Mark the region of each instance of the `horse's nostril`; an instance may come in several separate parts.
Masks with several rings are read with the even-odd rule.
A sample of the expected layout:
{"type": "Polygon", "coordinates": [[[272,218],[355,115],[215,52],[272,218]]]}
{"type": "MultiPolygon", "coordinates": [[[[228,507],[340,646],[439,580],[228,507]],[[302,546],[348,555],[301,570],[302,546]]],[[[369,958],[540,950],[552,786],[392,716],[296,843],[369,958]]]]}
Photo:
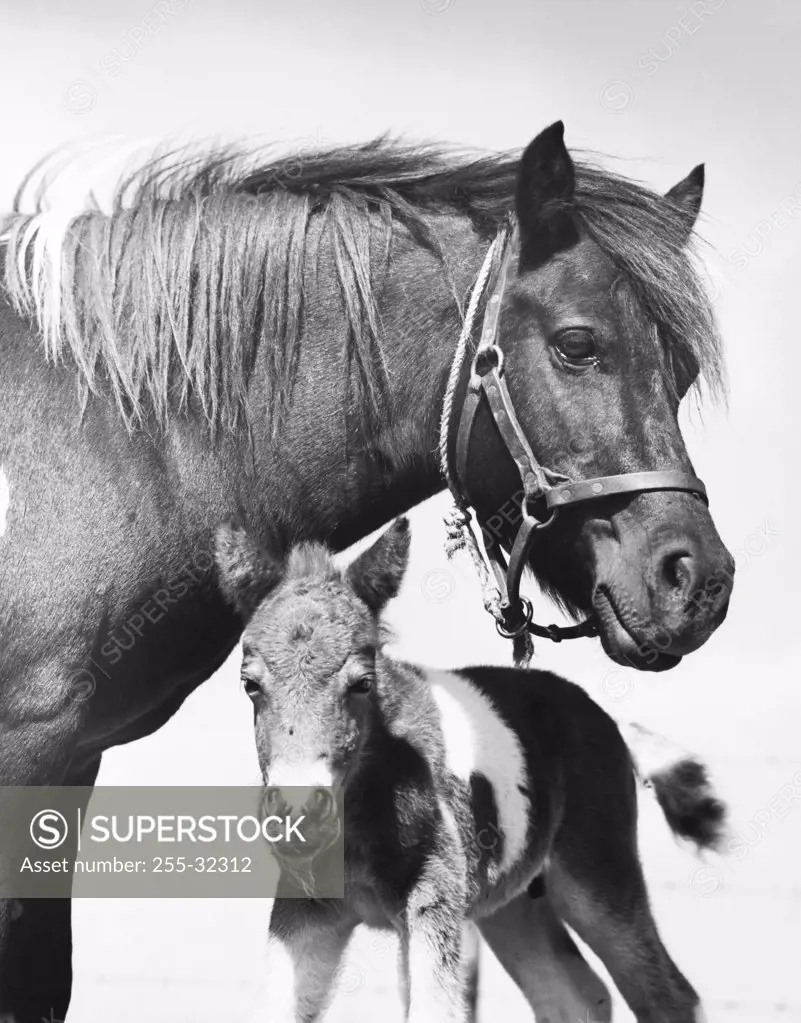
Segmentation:
{"type": "Polygon", "coordinates": [[[688,550],[679,550],[671,552],[664,557],[662,563],[662,577],[670,588],[684,592],[688,592],[692,584],[693,573],[692,556],[688,550]]]}

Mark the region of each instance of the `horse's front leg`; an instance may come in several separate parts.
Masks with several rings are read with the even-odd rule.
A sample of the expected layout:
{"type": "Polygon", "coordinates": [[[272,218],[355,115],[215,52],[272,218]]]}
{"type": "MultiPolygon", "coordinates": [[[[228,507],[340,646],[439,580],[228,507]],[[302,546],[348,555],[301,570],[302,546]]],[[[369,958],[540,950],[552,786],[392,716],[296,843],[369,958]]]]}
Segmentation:
{"type": "Polygon", "coordinates": [[[314,1023],[319,1020],[333,998],[337,970],[358,921],[345,908],[332,903],[314,905],[302,899],[275,899],[271,916],[267,956],[267,997],[264,1018],[272,1023],[314,1023]]]}
{"type": "MultiPolygon", "coordinates": [[[[57,1023],[66,1019],[72,989],[72,954],[71,899],[0,899],[0,1020],[6,1023],[57,1023]]],[[[92,787],[100,764],[100,757],[78,771],[56,769],[58,746],[51,744],[43,733],[38,742],[32,725],[28,730],[31,748],[37,750],[36,765],[23,756],[16,760],[13,775],[10,770],[10,759],[4,755],[5,742],[0,741],[0,782],[10,785],[51,783],[92,787]],[[43,761],[48,752],[53,758],[53,773],[45,769],[43,761]]],[[[70,833],[58,853],[70,860],[75,858],[77,847],[77,837],[70,833]]]]}

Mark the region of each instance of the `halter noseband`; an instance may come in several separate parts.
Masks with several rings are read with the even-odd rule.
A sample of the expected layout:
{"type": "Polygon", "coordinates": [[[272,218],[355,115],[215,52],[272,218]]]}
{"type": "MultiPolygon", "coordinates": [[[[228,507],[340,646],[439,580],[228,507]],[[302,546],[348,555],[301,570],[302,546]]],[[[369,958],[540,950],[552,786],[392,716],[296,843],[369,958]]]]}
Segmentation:
{"type": "Polygon", "coordinates": [[[441,446],[443,468],[461,519],[460,528],[468,532],[474,544],[468,507],[472,503],[466,485],[469,452],[479,406],[484,398],[506,449],[516,466],[523,486],[522,516],[507,563],[497,538],[484,528],[484,547],[499,599],[484,602],[495,618],[500,635],[515,641],[515,660],[527,662],[531,651],[528,633],[555,641],[597,635],[597,628],[591,617],[574,627],[540,626],[532,621],[532,605],[519,591],[521,578],[538,532],[551,525],[561,508],[624,493],[666,490],[691,492],[707,503],[706,488],[699,478],[677,470],[641,471],[574,481],[540,464],[532,450],[518,420],[505,379],[504,357],[497,338],[501,306],[511,258],[510,228],[502,228],[489,250],[475,285],[452,368],[443,408],[441,446]],[[459,420],[455,454],[455,467],[451,466],[448,450],[454,396],[464,360],[473,320],[498,250],[501,257],[494,288],[485,308],[481,337],[472,362],[468,385],[459,420]],[[541,520],[530,508],[536,500],[550,513],[541,520]]]}

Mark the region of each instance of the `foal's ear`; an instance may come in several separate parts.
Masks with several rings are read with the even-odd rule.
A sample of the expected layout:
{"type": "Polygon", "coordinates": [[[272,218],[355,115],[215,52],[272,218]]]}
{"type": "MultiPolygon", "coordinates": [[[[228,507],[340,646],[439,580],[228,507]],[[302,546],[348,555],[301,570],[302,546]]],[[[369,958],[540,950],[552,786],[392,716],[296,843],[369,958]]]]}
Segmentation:
{"type": "Polygon", "coordinates": [[[255,540],[249,532],[239,523],[229,522],[218,528],[215,540],[215,553],[221,589],[226,598],[246,621],[250,619],[261,601],[282,580],[283,568],[255,540]]]}
{"type": "Polygon", "coordinates": [[[666,193],[666,197],[675,205],[682,208],[686,214],[686,231],[688,240],[699,214],[702,202],[705,178],[705,169],[703,164],[697,166],[681,181],[676,184],[666,193]]]}
{"type": "Polygon", "coordinates": [[[410,543],[409,519],[402,517],[397,519],[373,545],[359,556],[349,567],[346,573],[346,579],[357,595],[375,614],[379,614],[388,602],[398,594],[407,568],[410,543]]]}
{"type": "Polygon", "coordinates": [[[516,193],[516,211],[521,233],[521,263],[527,268],[532,268],[546,261],[557,252],[570,247],[577,242],[579,237],[572,205],[575,189],[575,168],[571,157],[564,144],[564,125],[560,120],[543,131],[532,141],[524,152],[519,165],[516,193]]]}

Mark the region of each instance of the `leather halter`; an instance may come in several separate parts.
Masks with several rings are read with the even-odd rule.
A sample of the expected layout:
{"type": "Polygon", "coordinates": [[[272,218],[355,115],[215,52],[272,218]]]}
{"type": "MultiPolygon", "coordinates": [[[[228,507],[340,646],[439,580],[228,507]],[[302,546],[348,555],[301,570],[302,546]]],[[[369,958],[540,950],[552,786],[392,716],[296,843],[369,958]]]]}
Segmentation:
{"type": "Polygon", "coordinates": [[[498,239],[501,245],[500,265],[492,293],[486,304],[480,341],[474,356],[458,426],[455,467],[450,467],[451,489],[461,510],[472,504],[466,484],[469,452],[477,415],[483,399],[486,403],[508,453],[514,462],[522,482],[521,521],[513,543],[508,565],[497,537],[481,522],[487,556],[501,600],[496,625],[501,636],[516,640],[526,631],[554,642],[598,634],[592,618],[572,627],[541,626],[532,622],[532,605],[519,591],[521,578],[537,535],[552,524],[561,508],[620,494],[660,490],[684,491],[695,494],[707,504],[706,488],[701,480],[690,474],[674,470],[641,471],[574,481],[541,465],[532,450],[518,420],[505,378],[504,356],[497,339],[501,307],[511,259],[510,231],[507,227],[498,239]],[[547,514],[541,518],[531,509],[536,501],[547,514]]]}

